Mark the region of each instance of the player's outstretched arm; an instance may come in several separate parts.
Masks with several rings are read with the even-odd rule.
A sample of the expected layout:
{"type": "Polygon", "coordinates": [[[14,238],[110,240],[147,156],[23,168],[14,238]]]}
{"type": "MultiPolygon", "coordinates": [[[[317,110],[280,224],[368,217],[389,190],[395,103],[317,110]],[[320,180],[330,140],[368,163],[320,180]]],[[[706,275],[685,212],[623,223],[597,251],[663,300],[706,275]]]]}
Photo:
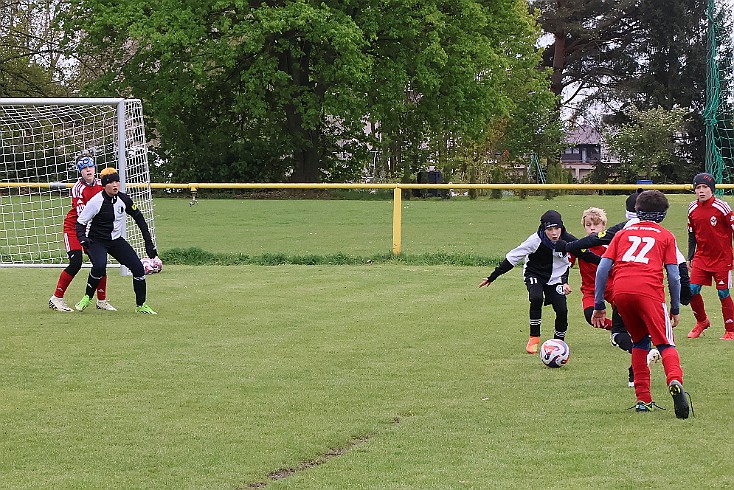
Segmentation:
{"type": "Polygon", "coordinates": [[[487,286],[496,280],[499,276],[509,271],[514,267],[512,263],[507,259],[504,259],[495,269],[491,274],[480,283],[479,288],[487,286]]]}

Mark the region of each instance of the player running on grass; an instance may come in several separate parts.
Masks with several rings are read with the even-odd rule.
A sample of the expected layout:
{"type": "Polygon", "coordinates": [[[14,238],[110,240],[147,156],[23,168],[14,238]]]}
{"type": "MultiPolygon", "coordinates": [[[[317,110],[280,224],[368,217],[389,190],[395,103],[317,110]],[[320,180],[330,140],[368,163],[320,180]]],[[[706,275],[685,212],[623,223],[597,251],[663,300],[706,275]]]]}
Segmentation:
{"type": "Polygon", "coordinates": [[[93,265],[88,278],[86,294],[75,306],[78,311],[86,309],[92,302],[92,297],[99,282],[106,276],[107,253],[129,269],[133,276],[133,287],[136,299],[136,312],[150,314],[158,314],[145,303],[147,294],[144,268],[138,255],[122,235],[127,214],[133,218],[140,230],[145,242],[146,252],[151,259],[157,257],[157,252],[143,215],[128,195],[119,191],[120,185],[119,173],[113,168],[106,168],[100,173],[103,190],[92,198],[77,219],[76,232],[79,242],[86,247],[93,265]]]}
{"type": "MultiPolygon", "coordinates": [[[[83,247],[78,241],[75,228],[78,215],[84,208],[88,201],[103,189],[100,180],[95,177],[96,169],[94,160],[89,152],[85,152],[76,159],[76,166],[80,176],[78,180],[70,190],[72,205],[65,218],[63,226],[63,238],[70,264],[61,273],[54,293],[50,298],[48,304],[51,309],[63,312],[74,312],[72,308],[68,306],[64,299],[65,292],[76,275],[82,267],[82,255],[83,247]]],[[[96,308],[113,311],[117,309],[106,300],[106,287],[107,277],[105,276],[99,282],[96,289],[97,293],[96,308]]]]}
{"type": "Polygon", "coordinates": [[[639,222],[628,225],[614,236],[598,267],[596,280],[595,309],[591,318],[595,326],[603,327],[606,320],[604,293],[610,270],[614,265],[614,300],[633,342],[632,356],[637,402],[634,408],[639,412],[648,412],[655,409],[650,390],[650,373],[647,358],[652,342],[660,353],[670,394],[673,398],[676,417],[686,419],[689,415],[689,402],[682,386],[683,374],[674,341],[672,328],[679,323],[680,283],[676,242],[673,234],[659,224],[664,218],[670,204],[662,192],[653,190],[640,193],[636,201],[636,210],[639,222]],[[663,268],[667,273],[670,296],[670,310],[666,306],[663,282],[663,268]]]}
{"type": "MultiPolygon", "coordinates": [[[[552,305],[555,315],[554,338],[564,340],[568,326],[568,313],[566,295],[571,294],[571,288],[568,284],[568,270],[571,265],[568,254],[555,252],[555,242],[562,238],[568,242],[576,239],[566,231],[560,214],[554,210],[549,210],[541,216],[538,231],[529,237],[517,247],[506,254],[505,260],[486,278],[480,283],[479,287],[488,286],[502,275],[524,260],[523,277],[528,290],[530,303],[529,314],[530,335],[525,351],[533,355],[538,352],[540,340],[542,309],[544,305],[552,305]]],[[[584,259],[588,254],[582,254],[584,259]]]]}
{"type": "Polygon", "coordinates": [[[697,199],[689,204],[688,215],[688,225],[689,249],[688,258],[691,269],[691,306],[697,323],[688,334],[688,338],[698,338],[710,324],[701,293],[702,285],[710,286],[713,280],[720,300],[725,330],[721,340],[734,340],[734,303],[730,295],[730,289],[732,285],[732,239],[734,224],[734,214],[728,203],[713,196],[715,189],[715,181],[713,175],[701,172],[694,177],[693,182],[697,199]]]}
{"type": "MultiPolygon", "coordinates": [[[[557,241],[556,250],[576,253],[584,249],[592,250],[600,246],[607,246],[612,240],[616,233],[628,225],[639,223],[635,208],[636,200],[643,189],[639,189],[626,198],[626,221],[617,224],[605,230],[591,233],[585,237],[573,242],[557,241]]],[[[632,341],[621,317],[612,304],[613,309],[610,342],[631,355],[632,349],[632,341]]],[[[680,305],[688,305],[691,297],[688,269],[685,259],[680,250],[676,248],[679,265],[679,273],[681,286],[680,299],[680,305]]],[[[648,365],[652,365],[659,360],[659,352],[655,349],[651,349],[648,356],[648,365]]],[[[628,370],[628,383],[630,387],[634,386],[634,373],[631,365],[628,370]]]]}

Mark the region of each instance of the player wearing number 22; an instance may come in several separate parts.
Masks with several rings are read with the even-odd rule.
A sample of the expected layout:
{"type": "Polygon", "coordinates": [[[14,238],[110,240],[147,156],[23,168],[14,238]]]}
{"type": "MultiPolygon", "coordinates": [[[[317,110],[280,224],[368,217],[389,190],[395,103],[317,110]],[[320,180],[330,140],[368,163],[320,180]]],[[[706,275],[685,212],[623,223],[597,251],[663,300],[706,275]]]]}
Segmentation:
{"type": "Polygon", "coordinates": [[[650,411],[655,408],[650,391],[650,373],[646,358],[652,342],[660,352],[668,386],[675,405],[675,413],[678,418],[688,418],[689,406],[682,384],[683,375],[677,350],[674,341],[672,328],[679,323],[680,285],[676,240],[672,233],[660,225],[669,207],[668,200],[661,191],[652,190],[641,192],[637,198],[635,208],[640,222],[630,225],[615,234],[597,269],[595,293],[595,310],[591,318],[596,326],[603,326],[606,316],[604,298],[604,292],[610,270],[614,265],[614,300],[633,342],[632,357],[635,393],[637,397],[636,409],[641,412],[650,411]],[[670,294],[670,311],[666,304],[663,268],[667,271],[670,294]]]}
{"type": "Polygon", "coordinates": [[[92,263],[85,295],[76,306],[76,310],[83,310],[91,303],[91,299],[100,280],[106,276],[107,253],[129,269],[133,276],[133,286],[137,306],[136,311],[140,313],[157,314],[145,302],[147,293],[144,268],[138,255],[122,235],[127,214],[136,222],[145,242],[146,252],[150,258],[157,257],[157,252],[148,227],[142,213],[127,194],[120,192],[120,177],[114,168],[105,168],[100,175],[104,189],[90,200],[77,219],[76,232],[79,241],[87,250],[92,263]]]}

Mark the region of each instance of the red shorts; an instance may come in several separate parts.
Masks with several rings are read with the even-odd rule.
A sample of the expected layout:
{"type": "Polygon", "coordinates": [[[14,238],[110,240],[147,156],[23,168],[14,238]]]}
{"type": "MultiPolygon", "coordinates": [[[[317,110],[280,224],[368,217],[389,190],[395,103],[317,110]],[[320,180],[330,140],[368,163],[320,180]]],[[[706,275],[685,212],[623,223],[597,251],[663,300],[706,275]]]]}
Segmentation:
{"type": "Polygon", "coordinates": [[[732,270],[718,271],[714,272],[700,269],[694,266],[690,274],[690,283],[705,286],[711,286],[713,280],[717,290],[731,289],[732,285],[732,270]]]}
{"type": "Polygon", "coordinates": [[[624,293],[616,293],[615,298],[615,304],[633,341],[637,342],[649,334],[654,345],[669,344],[675,346],[672,327],[666,303],[636,294],[624,293]]]}
{"type": "Polygon", "coordinates": [[[73,250],[81,250],[83,249],[79,241],[75,232],[70,232],[65,230],[63,236],[65,246],[67,253],[73,250]]]}

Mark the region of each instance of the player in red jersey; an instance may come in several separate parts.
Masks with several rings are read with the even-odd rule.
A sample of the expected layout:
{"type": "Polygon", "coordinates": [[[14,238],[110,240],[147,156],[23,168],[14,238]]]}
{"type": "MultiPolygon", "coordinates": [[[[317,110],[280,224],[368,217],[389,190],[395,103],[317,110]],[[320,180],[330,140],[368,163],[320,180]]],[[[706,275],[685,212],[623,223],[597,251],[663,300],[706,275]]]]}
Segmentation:
{"type": "MultiPolygon", "coordinates": [[[[66,291],[71,282],[82,266],[82,247],[78,240],[75,228],[78,215],[82,211],[89,200],[103,189],[100,180],[95,177],[96,171],[94,159],[88,152],[84,152],[76,161],[77,169],[80,175],[79,179],[70,190],[72,205],[64,221],[63,234],[65,246],[69,260],[69,264],[60,275],[55,292],[49,300],[49,308],[64,312],[73,312],[74,310],[65,303],[64,296],[66,291]]],[[[106,275],[100,282],[97,288],[97,308],[112,311],[117,309],[106,300],[106,275]]]]}
{"type": "MultiPolygon", "coordinates": [[[[592,324],[591,319],[594,307],[595,280],[598,263],[583,260],[578,262],[579,271],[581,279],[582,306],[587,323],[592,324]]],[[[597,233],[601,232],[605,229],[607,222],[607,217],[605,211],[599,208],[593,207],[585,210],[582,214],[581,223],[587,234],[597,233]]],[[[606,246],[601,245],[597,245],[586,249],[600,257],[606,252],[606,246]]],[[[604,297],[610,303],[612,303],[612,283],[608,282],[604,297]]],[[[612,324],[612,320],[608,318],[604,328],[610,331],[612,324]]]]}
{"type": "Polygon", "coordinates": [[[655,407],[650,390],[650,372],[647,362],[647,356],[652,342],[660,353],[670,393],[673,398],[676,417],[686,419],[689,415],[689,402],[682,386],[683,375],[677,350],[674,342],[672,328],[679,323],[680,291],[680,281],[676,243],[674,235],[659,224],[664,218],[669,206],[668,200],[661,191],[652,190],[640,193],[635,206],[639,222],[628,226],[616,233],[598,267],[596,281],[595,306],[592,320],[597,327],[602,327],[606,320],[604,293],[611,268],[615,267],[614,286],[614,300],[633,342],[632,359],[637,400],[635,407],[638,412],[652,411],[655,407]],[[670,311],[666,305],[663,268],[667,273],[670,296],[670,311]]]}
{"type": "Polygon", "coordinates": [[[688,226],[689,248],[688,258],[691,275],[690,279],[692,296],[690,304],[696,319],[696,326],[688,333],[688,338],[698,338],[710,324],[700,292],[703,285],[710,286],[713,280],[720,300],[725,330],[722,340],[734,340],[734,302],[729,294],[732,283],[732,238],[734,226],[734,214],[728,203],[713,196],[715,189],[715,178],[709,173],[700,173],[695,176],[693,182],[697,199],[690,203],[688,211],[688,226]]]}

